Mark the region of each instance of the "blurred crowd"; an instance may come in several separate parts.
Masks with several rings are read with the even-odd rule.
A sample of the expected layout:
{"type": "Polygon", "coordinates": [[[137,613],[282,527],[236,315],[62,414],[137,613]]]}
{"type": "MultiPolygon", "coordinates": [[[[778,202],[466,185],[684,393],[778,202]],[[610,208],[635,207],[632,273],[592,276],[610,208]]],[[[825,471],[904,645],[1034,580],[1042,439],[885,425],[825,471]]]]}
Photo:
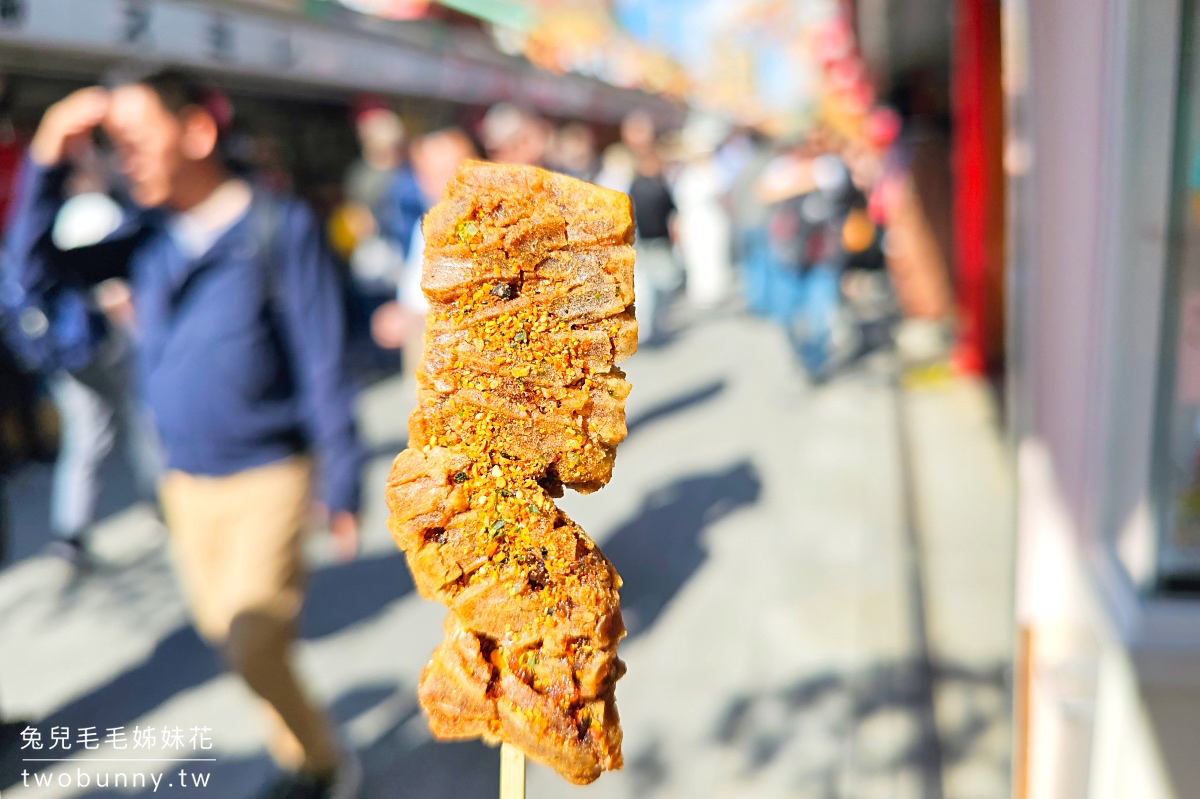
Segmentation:
{"type": "Polygon", "coordinates": [[[624,119],[605,147],[595,127],[574,120],[557,126],[526,108],[501,103],[488,110],[478,126],[478,143],[465,129],[449,128],[414,138],[403,157],[403,126],[395,114],[377,107],[358,119],[363,158],[347,178],[347,200],[330,228],[361,292],[397,296],[375,309],[371,328],[376,345],[391,349],[417,342],[425,305],[419,287],[421,243],[419,220],[462,158],[483,156],[497,162],[540,166],[630,194],[637,227],[636,290],[640,337],[651,346],[670,332],[666,309],[678,305],[698,311],[737,306],[779,321],[793,344],[799,364],[815,382],[826,379],[837,368],[887,340],[884,325],[896,316],[883,254],[888,217],[903,195],[906,175],[902,152],[894,146],[902,123],[894,111],[879,111],[870,121],[865,135],[857,142],[824,128],[780,142],[702,114],[693,115],[681,129],[660,131],[651,116],[636,110],[624,119]]]}
{"type": "MultiPolygon", "coordinates": [[[[630,194],[636,221],[636,307],[643,346],[658,347],[702,314],[750,312],[778,322],[795,352],[795,364],[816,384],[889,342],[891,326],[904,310],[890,277],[889,237],[908,197],[900,117],[885,109],[874,113],[858,137],[820,126],[801,136],[777,139],[695,112],[680,129],[661,130],[650,115],[634,110],[617,126],[547,118],[528,108],[503,103],[450,124],[415,124],[383,98],[361,98],[346,115],[359,147],[340,187],[298,200],[277,141],[239,134],[233,102],[217,88],[184,72],[168,71],[76,91],[48,109],[21,152],[7,197],[0,290],[0,476],[24,459],[55,459],[49,551],[86,570],[103,464],[116,450],[126,453],[141,496],[160,505],[196,625],[260,697],[273,728],[272,753],[283,770],[275,797],[340,797],[356,779],[354,765],[291,672],[289,652],[303,588],[298,540],[312,513],[309,486],[344,558],[355,557],[361,452],[352,414],[353,386],[412,367],[419,359],[426,306],[420,287],[423,246],[420,222],[465,158],[540,166],[630,194]]],[[[0,507],[0,562],[6,513],[0,507]]]]}

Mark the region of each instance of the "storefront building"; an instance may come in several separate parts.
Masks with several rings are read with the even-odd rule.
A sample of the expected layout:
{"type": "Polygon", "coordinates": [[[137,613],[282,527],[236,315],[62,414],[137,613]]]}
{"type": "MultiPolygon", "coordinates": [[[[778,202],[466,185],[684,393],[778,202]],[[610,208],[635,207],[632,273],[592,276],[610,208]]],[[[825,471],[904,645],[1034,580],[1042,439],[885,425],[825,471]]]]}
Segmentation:
{"type": "Polygon", "coordinates": [[[1008,299],[1009,408],[1019,486],[1017,729],[1014,796],[1024,799],[1159,799],[1200,796],[1200,297],[1200,55],[1196,47],[1200,6],[1188,0],[1118,2],[1006,0],[1004,11],[1004,76],[1008,133],[1004,156],[1009,180],[1008,299]]]}

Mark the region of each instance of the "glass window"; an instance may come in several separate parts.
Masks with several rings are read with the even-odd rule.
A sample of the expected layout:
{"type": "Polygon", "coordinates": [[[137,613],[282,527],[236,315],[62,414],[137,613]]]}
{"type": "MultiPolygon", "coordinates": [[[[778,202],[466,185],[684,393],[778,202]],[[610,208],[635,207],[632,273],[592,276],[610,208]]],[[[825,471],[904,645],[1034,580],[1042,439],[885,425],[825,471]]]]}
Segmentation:
{"type": "Polygon", "coordinates": [[[1200,592],[1200,61],[1197,57],[1197,5],[1188,3],[1182,47],[1172,206],[1174,232],[1171,268],[1167,279],[1163,369],[1159,406],[1158,467],[1155,477],[1159,504],[1158,589],[1165,591],[1200,592]]]}

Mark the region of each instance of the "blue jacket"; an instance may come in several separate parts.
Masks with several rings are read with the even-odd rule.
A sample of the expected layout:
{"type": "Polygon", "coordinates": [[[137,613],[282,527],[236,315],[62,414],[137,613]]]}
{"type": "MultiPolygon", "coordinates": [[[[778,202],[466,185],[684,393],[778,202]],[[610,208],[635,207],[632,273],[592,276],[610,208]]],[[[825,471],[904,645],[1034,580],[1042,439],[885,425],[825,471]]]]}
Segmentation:
{"type": "Polygon", "coordinates": [[[66,285],[85,287],[116,275],[131,280],[138,319],[138,377],[143,397],[156,422],[168,467],[197,475],[227,475],[310,450],[315,452],[323,488],[322,497],[332,511],[358,510],[361,453],[352,412],[353,391],[343,368],[344,313],[336,267],[323,243],[318,223],[302,202],[278,200],[270,276],[257,252],[260,233],[253,213],[244,215],[201,257],[189,260],[168,230],[169,215],[161,210],[142,211],[98,245],[60,252],[50,241],[50,230],[61,203],[65,169],[40,167],[27,158],[17,185],[5,239],[0,274],[8,294],[45,292],[66,285]]]}
{"type": "Polygon", "coordinates": [[[381,234],[385,237],[397,243],[404,258],[408,256],[414,231],[428,209],[428,205],[420,190],[413,172],[408,166],[396,170],[380,202],[380,206],[376,212],[381,234]]]}

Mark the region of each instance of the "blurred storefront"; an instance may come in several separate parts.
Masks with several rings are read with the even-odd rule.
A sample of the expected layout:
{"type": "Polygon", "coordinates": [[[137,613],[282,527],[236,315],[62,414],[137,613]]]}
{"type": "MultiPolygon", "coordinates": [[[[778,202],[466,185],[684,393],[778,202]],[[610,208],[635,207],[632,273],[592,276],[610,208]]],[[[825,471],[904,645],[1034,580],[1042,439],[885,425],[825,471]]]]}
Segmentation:
{"type": "Polygon", "coordinates": [[[1200,540],[1197,536],[1199,357],[1196,332],[1200,262],[1196,192],[1200,145],[1200,6],[1187,0],[1152,3],[1006,2],[1005,85],[1010,130],[1004,153],[1010,191],[1010,402],[1019,481],[1018,663],[1016,796],[1023,799],[1194,797],[1200,791],[1200,540]]]}
{"type": "MultiPolygon", "coordinates": [[[[210,77],[227,91],[234,107],[234,127],[245,166],[275,186],[295,190],[324,215],[341,203],[344,174],[359,152],[351,117],[364,99],[396,110],[411,135],[452,124],[472,129],[490,105],[507,100],[551,118],[585,121],[611,139],[618,123],[631,109],[642,109],[663,126],[678,125],[684,112],[676,101],[642,91],[642,81],[618,86],[610,78],[533,62],[517,48],[505,50],[499,30],[517,31],[534,23],[524,6],[505,0],[394,1],[360,0],[8,0],[0,3],[0,221],[25,146],[46,107],[76,88],[124,74],[149,71],[161,65],[182,66],[210,77]]],[[[34,387],[13,365],[0,362],[0,381],[23,388],[0,396],[0,460],[45,456],[53,449],[54,425],[35,424],[34,387]]]]}
{"type": "Polygon", "coordinates": [[[18,135],[30,129],[46,106],[70,88],[120,73],[169,63],[198,70],[225,84],[235,103],[239,127],[277,142],[303,193],[320,202],[316,186],[326,175],[339,178],[355,147],[348,121],[354,99],[366,92],[394,106],[414,132],[478,117],[492,103],[509,100],[551,116],[612,125],[637,106],[667,124],[678,121],[681,111],[671,101],[580,74],[554,74],[519,56],[501,52],[485,29],[486,22],[445,5],[341,3],[328,0],[15,0],[0,5],[0,74],[4,75],[2,114],[18,135]],[[384,19],[360,11],[386,13],[384,19]]]}
{"type": "Polygon", "coordinates": [[[483,106],[503,99],[522,103],[548,114],[614,122],[635,105],[671,121],[679,114],[672,103],[584,76],[548,73],[522,58],[500,52],[479,26],[451,25],[437,18],[403,21],[376,18],[326,0],[302,2],[287,0],[13,0],[0,6],[0,67],[8,71],[90,75],[135,61],[170,62],[237,78],[240,86],[257,86],[266,91],[344,96],[346,90],[426,98],[483,106]]]}
{"type": "Polygon", "coordinates": [[[875,86],[907,119],[914,193],[954,296],[955,365],[966,373],[998,376],[1003,370],[1005,343],[1004,182],[1001,159],[1003,131],[1001,84],[1001,12],[999,0],[904,0],[897,2],[858,0],[853,4],[855,29],[875,86]]]}

